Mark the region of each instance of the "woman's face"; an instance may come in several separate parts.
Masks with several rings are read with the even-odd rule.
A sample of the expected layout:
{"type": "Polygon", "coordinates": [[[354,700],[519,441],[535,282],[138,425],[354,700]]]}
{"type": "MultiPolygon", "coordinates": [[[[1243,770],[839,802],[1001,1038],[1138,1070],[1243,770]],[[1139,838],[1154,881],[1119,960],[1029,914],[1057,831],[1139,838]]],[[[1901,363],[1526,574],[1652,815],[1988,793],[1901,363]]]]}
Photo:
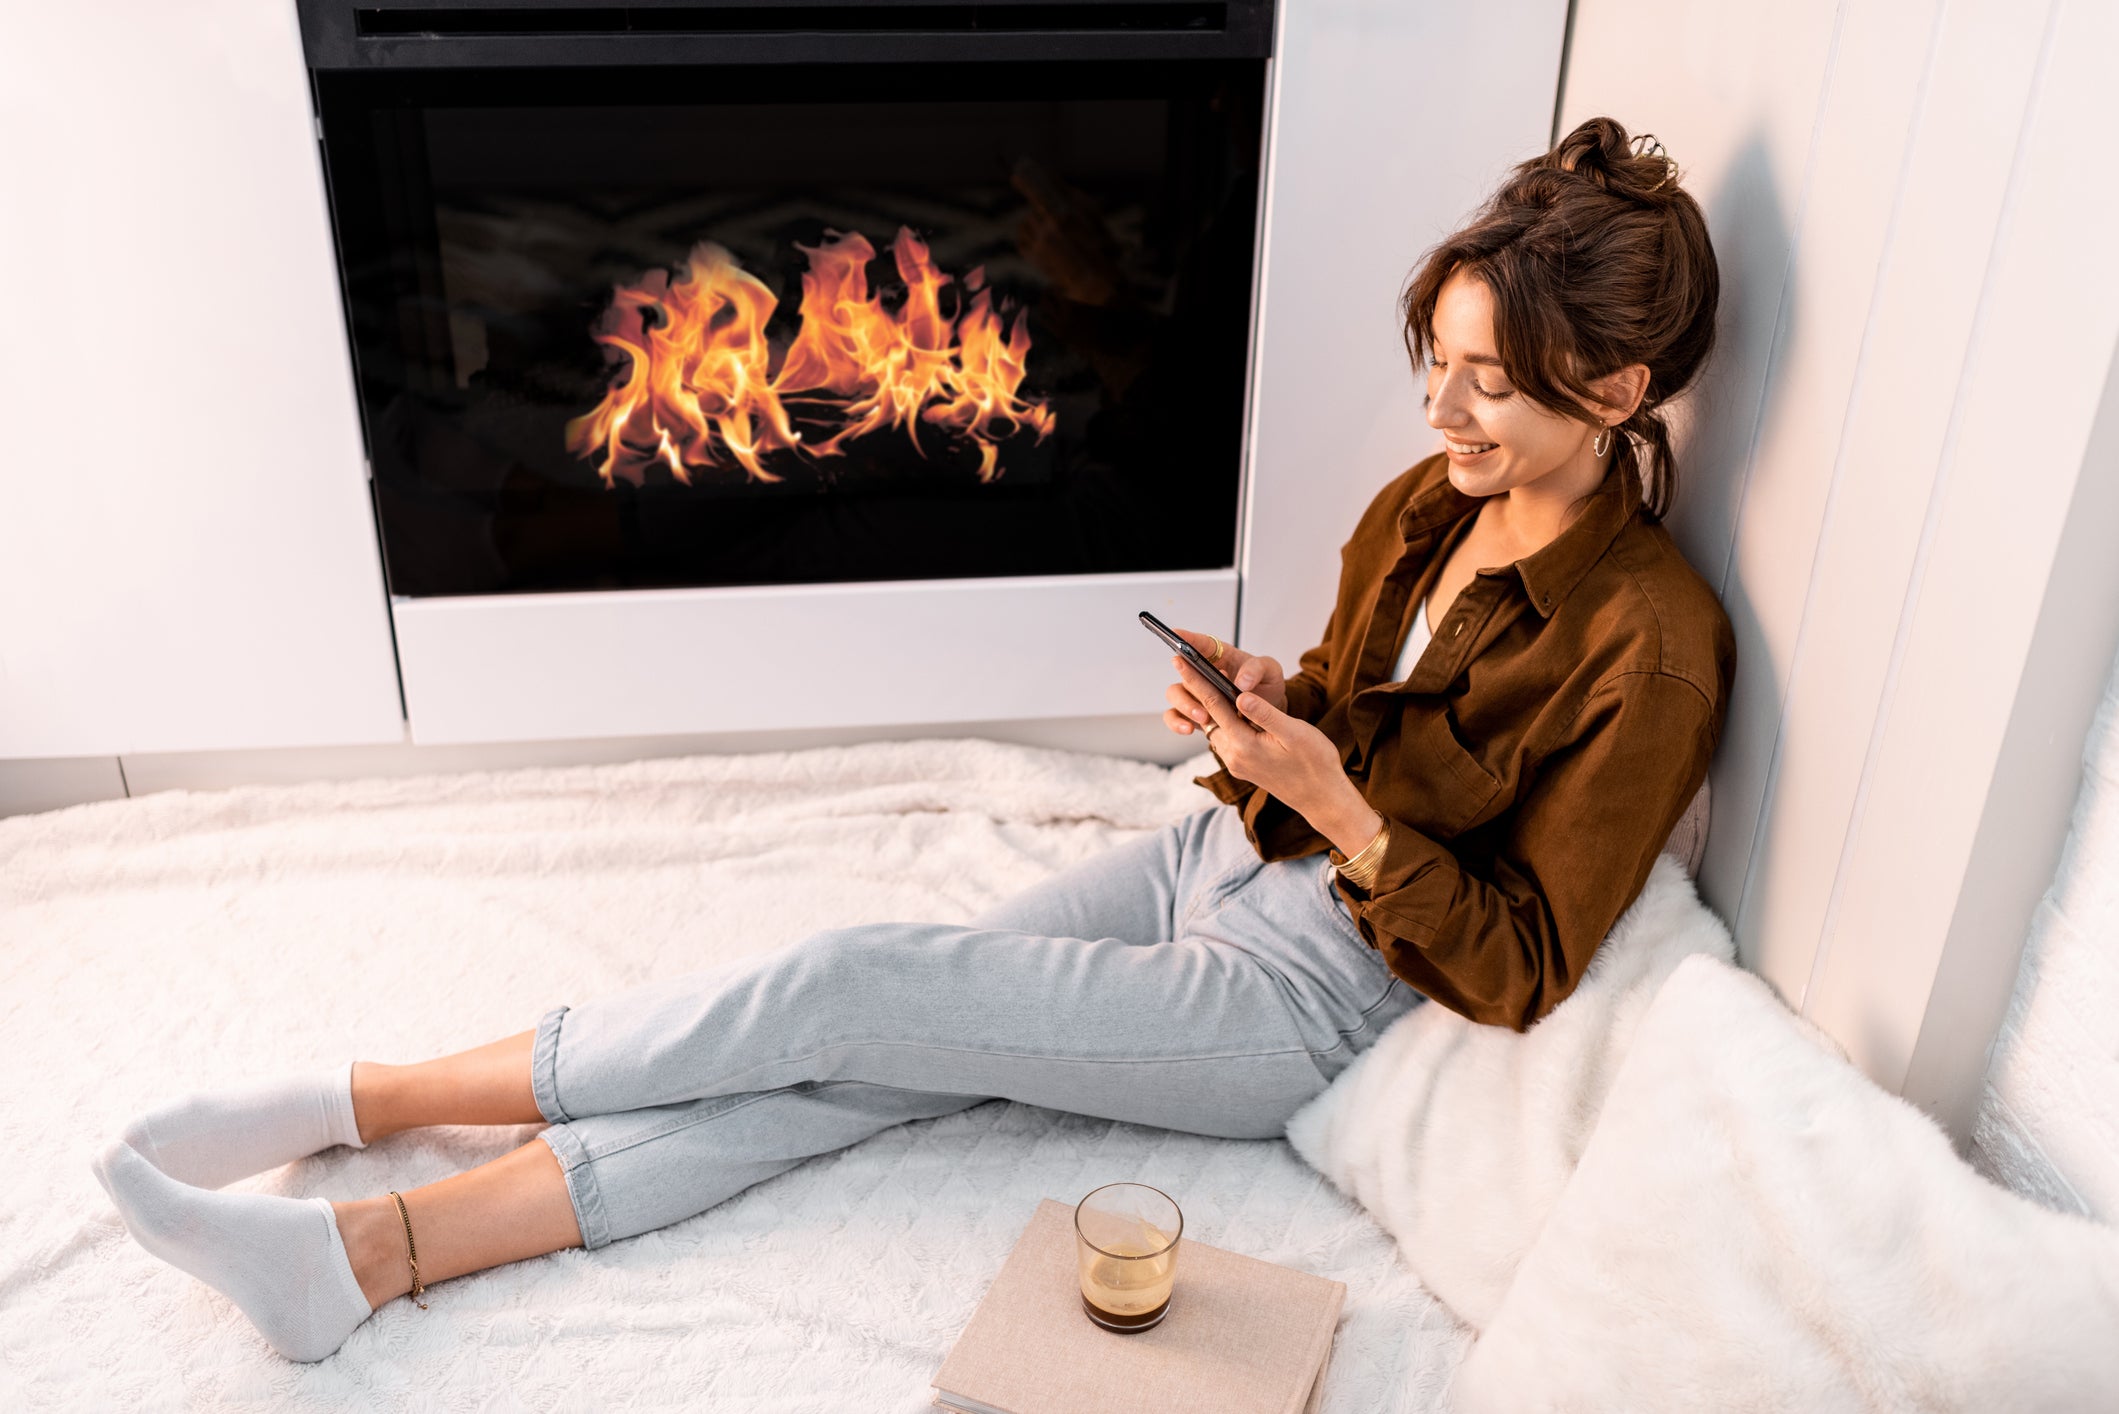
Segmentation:
{"type": "MultiPolygon", "coordinates": [[[[1427,421],[1445,437],[1451,482],[1462,494],[1485,497],[1531,485],[1565,468],[1594,475],[1601,460],[1590,452],[1599,427],[1539,407],[1508,384],[1496,352],[1490,291],[1482,281],[1460,272],[1452,274],[1439,292],[1433,320],[1432,358],[1426,375],[1427,421]]],[[[1622,399],[1620,406],[1630,408],[1638,394],[1622,399]]],[[[1605,415],[1619,421],[1617,408],[1605,415]]]]}

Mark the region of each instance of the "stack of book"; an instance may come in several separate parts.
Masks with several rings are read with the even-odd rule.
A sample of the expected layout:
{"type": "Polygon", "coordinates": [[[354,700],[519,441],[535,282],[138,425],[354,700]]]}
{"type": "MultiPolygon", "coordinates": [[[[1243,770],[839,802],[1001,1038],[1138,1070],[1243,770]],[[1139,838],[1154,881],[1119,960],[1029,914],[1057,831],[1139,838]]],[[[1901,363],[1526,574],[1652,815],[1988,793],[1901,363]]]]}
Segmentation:
{"type": "Polygon", "coordinates": [[[1122,1335],[1099,1328],[1083,1313],[1071,1205],[1046,1198],[1037,1210],[933,1381],[936,1407],[962,1414],[1301,1414],[1316,1414],[1346,1284],[1181,1238],[1169,1314],[1155,1328],[1122,1335]]]}

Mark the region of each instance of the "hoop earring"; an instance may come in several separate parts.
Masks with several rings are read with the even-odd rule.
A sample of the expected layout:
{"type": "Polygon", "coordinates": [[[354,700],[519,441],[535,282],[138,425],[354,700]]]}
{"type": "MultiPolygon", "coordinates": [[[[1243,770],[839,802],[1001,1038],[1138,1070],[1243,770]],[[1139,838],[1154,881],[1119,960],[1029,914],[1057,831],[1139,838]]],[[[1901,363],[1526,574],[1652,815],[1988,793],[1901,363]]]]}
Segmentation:
{"type": "Polygon", "coordinates": [[[1610,425],[1605,425],[1592,445],[1592,453],[1594,457],[1601,458],[1608,451],[1613,429],[1610,425]]]}

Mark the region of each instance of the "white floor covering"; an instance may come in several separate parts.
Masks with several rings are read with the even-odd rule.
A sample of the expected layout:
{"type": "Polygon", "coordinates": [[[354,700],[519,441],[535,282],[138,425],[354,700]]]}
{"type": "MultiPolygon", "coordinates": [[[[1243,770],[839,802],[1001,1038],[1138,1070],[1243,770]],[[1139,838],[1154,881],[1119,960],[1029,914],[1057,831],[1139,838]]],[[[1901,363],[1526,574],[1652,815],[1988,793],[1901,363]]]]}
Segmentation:
{"type": "MultiPolygon", "coordinates": [[[[428,1310],[393,1301],[317,1366],[281,1361],[226,1299],[134,1245],[88,1170],[93,1147],[137,1111],[182,1090],[347,1059],[408,1062],[527,1029],[548,1006],[764,949],[820,928],[886,917],[957,921],[1064,866],[1213,801],[1190,781],[1207,758],[1173,767],[974,740],[929,740],[625,765],[158,795],[0,821],[0,1014],[9,1040],[0,1147],[0,1408],[588,1410],[620,1406],[772,1411],[915,1411],[928,1407],[930,1377],[1040,1197],[1068,1200],[1117,1178],[1153,1182],[1181,1199],[1189,1236],[1349,1283],[1324,1408],[1351,1413],[1435,1410],[1469,1339],[1400,1262],[1387,1235],[1277,1141],[1222,1141],[1000,1103],[898,1128],[769,1181],[702,1215],[592,1254],[571,1250],[434,1287],[428,1310]]],[[[360,1196],[429,1182],[503,1153],[536,1134],[525,1128],[434,1128],[317,1156],[238,1185],[292,1195],[360,1196]]]]}

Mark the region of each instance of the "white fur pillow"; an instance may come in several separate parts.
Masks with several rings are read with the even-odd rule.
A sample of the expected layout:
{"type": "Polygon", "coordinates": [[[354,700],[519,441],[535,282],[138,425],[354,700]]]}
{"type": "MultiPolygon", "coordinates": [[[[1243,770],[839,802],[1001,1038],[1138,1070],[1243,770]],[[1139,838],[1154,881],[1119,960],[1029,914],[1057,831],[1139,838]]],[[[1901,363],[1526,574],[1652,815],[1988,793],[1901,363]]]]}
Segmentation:
{"type": "Polygon", "coordinates": [[[1457,1375],[1453,1406],[1463,1414],[1559,1410],[1691,1411],[1704,1409],[1821,1414],[1843,1411],[2082,1411],[2119,1409],[2119,1232],[2082,1217],[2048,1211],[1985,1180],[1957,1157],[1937,1124],[1911,1105],[1874,1085],[1753,975],[1702,957],[1679,965],[1641,1023],[1581,1161],[1509,1291],[1457,1375]]]}
{"type": "Polygon", "coordinates": [[[1683,866],[1667,853],[1658,858],[1642,891],[1597,951],[1576,991],[1525,1033],[1476,1024],[1438,1005],[1420,1005],[1399,1021],[1288,1124],[1286,1134],[1302,1157],[1377,1218],[1427,1287],[1464,1322],[1479,1329],[1492,1317],[1589,1141],[1607,1090],[1657,989],[1683,959],[1698,952],[1728,962],[1734,947],[1722,922],[1700,902],[1683,866]]]}

